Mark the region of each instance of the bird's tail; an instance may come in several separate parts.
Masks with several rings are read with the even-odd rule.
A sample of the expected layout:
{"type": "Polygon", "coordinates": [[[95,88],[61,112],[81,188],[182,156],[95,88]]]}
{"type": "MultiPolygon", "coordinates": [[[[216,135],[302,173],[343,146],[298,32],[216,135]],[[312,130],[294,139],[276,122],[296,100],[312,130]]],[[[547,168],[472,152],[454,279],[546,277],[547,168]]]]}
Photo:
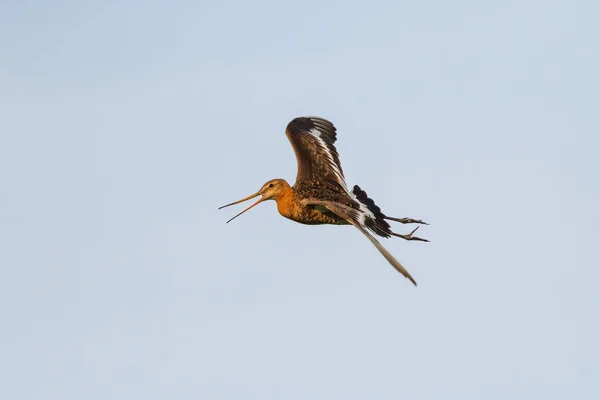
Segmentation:
{"type": "Polygon", "coordinates": [[[403,224],[407,224],[414,223],[427,225],[427,223],[419,219],[390,217],[382,213],[380,208],[375,203],[373,199],[369,198],[366,192],[357,185],[355,185],[352,192],[356,200],[358,201],[365,212],[365,226],[372,232],[381,237],[388,238],[391,236],[401,237],[407,240],[428,241],[411,235],[417,230],[415,229],[409,234],[399,234],[391,230],[391,225],[386,221],[392,221],[399,222],[403,224]]]}

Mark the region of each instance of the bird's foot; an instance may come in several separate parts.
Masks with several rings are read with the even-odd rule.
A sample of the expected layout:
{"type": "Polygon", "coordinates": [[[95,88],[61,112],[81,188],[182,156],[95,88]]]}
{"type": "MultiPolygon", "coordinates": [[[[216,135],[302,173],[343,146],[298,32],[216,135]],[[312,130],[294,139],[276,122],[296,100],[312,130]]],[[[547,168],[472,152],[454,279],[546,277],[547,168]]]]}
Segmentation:
{"type": "Polygon", "coordinates": [[[412,223],[420,224],[429,225],[429,224],[419,219],[407,218],[398,218],[390,217],[386,216],[385,219],[386,219],[402,223],[403,224],[414,224],[412,223]]]}
{"type": "Polygon", "coordinates": [[[412,235],[420,228],[418,227],[408,234],[405,234],[405,235],[392,232],[393,235],[404,239],[408,241],[418,241],[429,242],[429,240],[414,236],[412,235]]]}

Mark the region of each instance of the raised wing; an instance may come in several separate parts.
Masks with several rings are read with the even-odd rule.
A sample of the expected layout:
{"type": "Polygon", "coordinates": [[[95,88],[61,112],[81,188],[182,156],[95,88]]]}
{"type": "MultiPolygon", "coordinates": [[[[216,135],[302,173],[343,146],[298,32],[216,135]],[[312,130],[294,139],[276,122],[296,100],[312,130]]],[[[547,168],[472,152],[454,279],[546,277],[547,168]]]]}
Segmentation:
{"type": "Polygon", "coordinates": [[[302,201],[304,204],[319,205],[324,207],[355,226],[360,232],[364,234],[379,251],[394,268],[413,283],[416,287],[417,283],[410,274],[381,244],[375,237],[368,232],[365,220],[370,217],[361,209],[356,209],[336,202],[307,199],[302,201]]]}
{"type": "Polygon", "coordinates": [[[348,192],[338,154],[334,144],[336,140],[336,129],[332,123],[324,119],[316,117],[299,117],[292,120],[288,125],[286,129],[286,134],[294,150],[297,159],[298,167],[296,182],[306,179],[317,180],[329,180],[337,183],[348,192]]]}

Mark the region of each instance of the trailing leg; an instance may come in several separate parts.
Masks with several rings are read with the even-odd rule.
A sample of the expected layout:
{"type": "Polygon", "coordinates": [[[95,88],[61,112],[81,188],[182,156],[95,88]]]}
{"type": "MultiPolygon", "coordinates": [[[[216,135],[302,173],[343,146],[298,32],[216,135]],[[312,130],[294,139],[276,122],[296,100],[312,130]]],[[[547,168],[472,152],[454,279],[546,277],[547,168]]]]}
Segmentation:
{"type": "Polygon", "coordinates": [[[410,224],[415,223],[420,224],[429,225],[429,224],[423,221],[418,219],[408,218],[396,218],[392,217],[384,216],[385,219],[402,223],[403,224],[410,224]]]}
{"type": "Polygon", "coordinates": [[[394,236],[402,238],[408,241],[418,241],[429,242],[429,240],[414,236],[413,235],[418,229],[420,227],[418,227],[408,234],[405,235],[396,233],[395,232],[391,232],[394,236]]]}

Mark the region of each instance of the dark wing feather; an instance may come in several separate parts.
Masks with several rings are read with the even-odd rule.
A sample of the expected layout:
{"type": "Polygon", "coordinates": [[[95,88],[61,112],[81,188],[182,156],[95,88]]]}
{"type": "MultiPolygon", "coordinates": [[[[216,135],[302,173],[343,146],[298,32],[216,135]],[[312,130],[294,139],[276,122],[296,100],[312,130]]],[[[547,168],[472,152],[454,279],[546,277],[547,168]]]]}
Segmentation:
{"type": "Polygon", "coordinates": [[[337,151],[334,145],[336,138],[336,129],[332,123],[324,119],[316,117],[299,117],[292,120],[288,125],[286,129],[286,134],[294,150],[297,159],[298,167],[296,182],[307,179],[310,180],[329,180],[337,183],[341,186],[348,192],[347,187],[337,151]]]}
{"type": "Polygon", "coordinates": [[[324,207],[338,216],[344,219],[353,225],[371,241],[371,242],[395,269],[408,279],[416,286],[417,284],[413,277],[410,274],[381,244],[375,237],[368,232],[364,225],[364,217],[365,217],[361,211],[345,205],[336,202],[324,201],[311,199],[307,199],[302,202],[307,205],[319,205],[324,207]]]}

